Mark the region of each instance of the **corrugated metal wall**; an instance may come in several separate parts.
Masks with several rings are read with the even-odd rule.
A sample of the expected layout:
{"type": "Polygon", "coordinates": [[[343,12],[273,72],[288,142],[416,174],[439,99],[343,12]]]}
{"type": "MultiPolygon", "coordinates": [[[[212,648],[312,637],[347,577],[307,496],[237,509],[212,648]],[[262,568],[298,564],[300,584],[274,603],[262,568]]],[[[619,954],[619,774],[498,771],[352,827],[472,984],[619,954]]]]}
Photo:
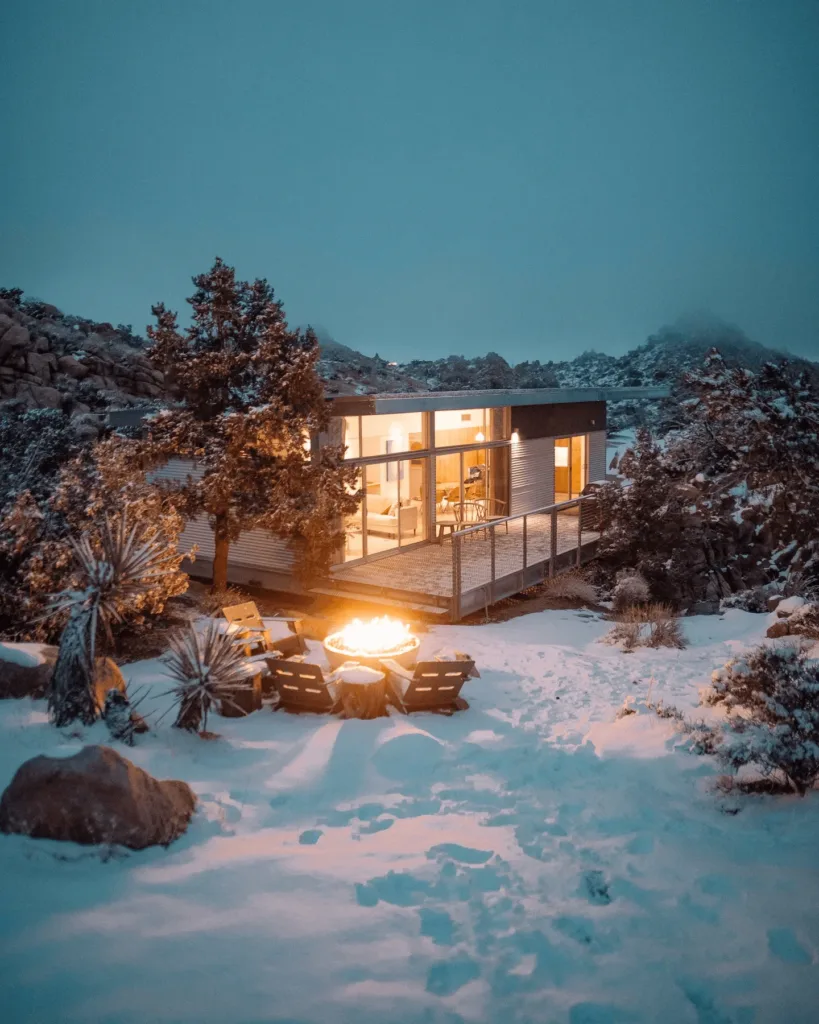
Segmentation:
{"type": "MultiPolygon", "coordinates": [[[[288,542],[263,530],[252,530],[243,534],[236,543],[231,544],[229,552],[229,566],[240,566],[245,568],[286,572],[292,569],[294,558],[288,542]]],[[[209,562],[214,558],[214,544],[213,533],[208,524],[206,516],[199,516],[188,523],[180,538],[180,550],[189,550],[195,543],[198,547],[197,558],[209,562]]],[[[152,475],[158,479],[184,481],[188,476],[199,477],[202,473],[192,462],[174,459],[152,475]]]]}
{"type": "Polygon", "coordinates": [[[607,470],[606,459],[606,431],[596,431],[588,434],[588,460],[589,482],[605,479],[607,470]]]}
{"type": "Polygon", "coordinates": [[[522,439],[511,445],[511,493],[510,514],[516,514],[547,506],[554,501],[554,438],[538,438],[534,439],[522,439]]]}

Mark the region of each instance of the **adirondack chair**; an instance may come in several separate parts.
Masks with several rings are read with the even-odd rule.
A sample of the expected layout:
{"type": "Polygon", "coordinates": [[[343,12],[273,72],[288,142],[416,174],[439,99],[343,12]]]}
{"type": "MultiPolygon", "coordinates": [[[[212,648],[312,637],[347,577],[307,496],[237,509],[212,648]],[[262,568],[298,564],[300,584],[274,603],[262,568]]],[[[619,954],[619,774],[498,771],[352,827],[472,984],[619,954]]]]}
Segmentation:
{"type": "Polygon", "coordinates": [[[321,666],[305,662],[302,655],[287,659],[270,657],[266,659],[268,675],[263,681],[264,686],[278,695],[280,704],[283,708],[301,711],[312,711],[322,713],[331,713],[340,709],[340,693],[339,688],[332,675],[326,678],[321,666]]]}
{"type": "Polygon", "coordinates": [[[238,645],[244,647],[244,652],[247,656],[276,650],[284,657],[305,652],[306,645],[299,631],[301,620],[293,617],[281,616],[269,616],[266,621],[285,623],[292,636],[272,640],[270,630],[262,619],[255,602],[247,602],[239,605],[223,607],[222,612],[228,623],[227,632],[235,637],[238,645]]]}
{"type": "Polygon", "coordinates": [[[381,662],[382,669],[386,672],[389,691],[395,706],[404,713],[423,710],[447,714],[468,708],[468,704],[459,694],[467,678],[479,676],[473,659],[465,655],[455,659],[424,661],[418,662],[413,670],[406,669],[392,659],[386,659],[381,662]]]}

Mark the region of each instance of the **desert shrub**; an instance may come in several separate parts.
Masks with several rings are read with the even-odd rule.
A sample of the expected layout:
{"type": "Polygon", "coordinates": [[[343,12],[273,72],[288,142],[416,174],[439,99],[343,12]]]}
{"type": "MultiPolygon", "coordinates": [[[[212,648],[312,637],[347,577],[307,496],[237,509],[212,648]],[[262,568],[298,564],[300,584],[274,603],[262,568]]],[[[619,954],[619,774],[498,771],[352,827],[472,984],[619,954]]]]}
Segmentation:
{"type": "Polygon", "coordinates": [[[57,660],[49,686],[48,701],[50,717],[59,728],[78,720],[87,725],[96,721],[98,710],[94,688],[97,642],[112,639],[112,626],[138,613],[145,597],[161,578],[176,571],[180,560],[175,547],[149,524],[129,524],[126,510],[113,525],[107,521],[99,536],[84,535],[71,541],[79,584],[52,595],[46,617],[64,622],[57,660]]]}
{"type": "Polygon", "coordinates": [[[633,606],[646,605],[651,599],[649,584],[639,572],[627,570],[618,574],[612,594],[612,603],[614,612],[618,614],[633,606]]]}
{"type": "Polygon", "coordinates": [[[787,619],[789,634],[804,637],[811,640],[819,640],[819,603],[810,603],[796,609],[787,619]]]}
{"type": "Polygon", "coordinates": [[[231,693],[248,680],[242,650],[236,646],[231,636],[221,632],[216,622],[210,622],[204,633],[197,633],[192,624],[171,638],[171,650],[167,660],[169,674],[174,681],[173,694],[177,714],[174,727],[196,732],[206,729],[208,712],[221,700],[230,701],[231,693]]]}
{"type": "Polygon", "coordinates": [[[767,613],[769,598],[779,595],[784,596],[784,586],[773,582],[764,585],[739,591],[724,598],[721,603],[722,608],[733,608],[754,613],[767,613]]]}
{"type": "Polygon", "coordinates": [[[686,641],[679,617],[670,605],[655,602],[645,605],[631,605],[623,611],[609,633],[603,638],[606,642],[620,646],[625,651],[632,651],[638,647],[648,647],[653,648],[666,647],[682,649],[686,646],[686,641]]]}
{"type": "Polygon", "coordinates": [[[251,599],[249,594],[238,587],[229,585],[215,590],[209,590],[203,594],[200,603],[203,612],[209,616],[220,616],[223,608],[247,602],[251,599]]]}
{"type": "Polygon", "coordinates": [[[733,659],[713,674],[711,686],[701,693],[702,704],[723,706],[727,712],[726,720],[714,730],[719,734],[715,752],[721,761],[735,771],[747,765],[757,768],[765,778],[781,778],[793,791],[803,794],[819,777],[819,662],[809,659],[805,650],[789,647],[760,647],[740,658],[733,659]]]}
{"type": "Polygon", "coordinates": [[[579,601],[591,605],[596,604],[599,600],[598,589],[580,572],[568,572],[548,579],[545,583],[545,590],[549,597],[559,599],[579,601]]]}

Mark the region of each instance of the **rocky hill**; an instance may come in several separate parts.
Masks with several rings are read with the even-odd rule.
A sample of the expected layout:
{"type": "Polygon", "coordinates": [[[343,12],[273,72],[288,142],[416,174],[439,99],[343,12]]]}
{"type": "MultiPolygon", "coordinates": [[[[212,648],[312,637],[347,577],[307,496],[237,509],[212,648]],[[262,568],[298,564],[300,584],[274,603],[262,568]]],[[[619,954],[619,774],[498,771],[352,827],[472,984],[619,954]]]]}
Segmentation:
{"type": "MultiPolygon", "coordinates": [[[[512,365],[495,352],[472,358],[455,355],[400,364],[377,355],[367,356],[334,340],[326,330],[317,330],[322,352],[320,368],[330,394],[580,386],[635,386],[666,382],[673,385],[685,371],[699,366],[710,348],[719,348],[728,363],[756,370],[766,361],[782,361],[786,354],[752,341],[740,329],[703,314],[661,329],[641,345],[620,357],[589,351],[567,361],[527,361],[512,365]]],[[[0,405],[62,408],[73,415],[103,412],[106,408],[151,404],[164,397],[162,374],[151,366],[146,355],[147,343],[127,325],[102,323],[67,314],[40,300],[24,300],[19,289],[0,289],[0,405]]],[[[791,357],[793,365],[807,370],[819,386],[819,364],[791,357]]],[[[625,406],[615,417],[618,422],[634,422],[634,405],[625,406]]]]}
{"type": "Polygon", "coordinates": [[[4,405],[63,409],[74,416],[104,411],[107,407],[146,404],[163,397],[163,375],[152,367],[145,354],[146,342],[125,325],[113,325],[64,314],[54,306],[37,300],[23,301],[20,289],[0,289],[0,401],[4,405]]]}

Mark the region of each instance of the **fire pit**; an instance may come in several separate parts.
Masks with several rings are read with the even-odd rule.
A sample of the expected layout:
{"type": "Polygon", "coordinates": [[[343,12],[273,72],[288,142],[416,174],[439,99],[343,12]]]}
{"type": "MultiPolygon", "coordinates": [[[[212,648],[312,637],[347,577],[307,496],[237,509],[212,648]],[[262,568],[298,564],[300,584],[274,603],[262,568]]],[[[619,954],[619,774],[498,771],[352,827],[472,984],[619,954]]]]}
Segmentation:
{"type": "Polygon", "coordinates": [[[355,661],[377,668],[381,660],[386,658],[393,659],[406,668],[414,666],[418,656],[419,640],[409,630],[408,626],[385,616],[366,622],[356,619],[340,630],[328,635],[324,641],[324,648],[331,668],[337,668],[346,661],[355,661]]]}

